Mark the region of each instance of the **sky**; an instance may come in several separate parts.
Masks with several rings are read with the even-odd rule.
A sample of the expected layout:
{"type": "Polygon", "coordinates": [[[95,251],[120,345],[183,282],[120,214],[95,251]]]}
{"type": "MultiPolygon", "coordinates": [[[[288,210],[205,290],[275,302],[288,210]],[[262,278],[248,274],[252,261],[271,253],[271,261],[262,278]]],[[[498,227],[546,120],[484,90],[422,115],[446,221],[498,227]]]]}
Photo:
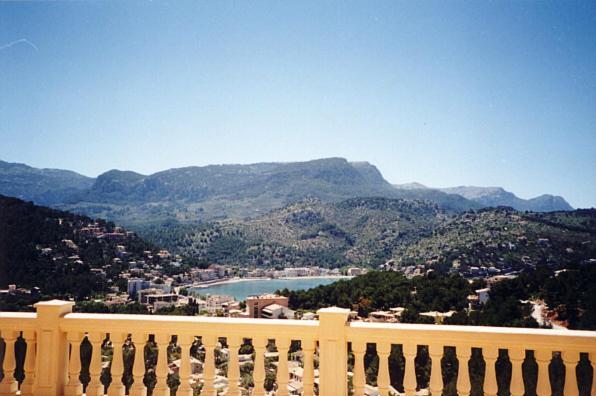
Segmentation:
{"type": "Polygon", "coordinates": [[[415,181],[434,187],[466,185],[501,186],[525,199],[545,193],[562,195],[575,207],[596,207],[596,2],[592,1],[517,1],[414,1],[186,2],[180,1],[0,2],[0,159],[40,167],[70,169],[92,177],[115,167],[147,174],[178,166],[306,160],[330,156],[372,162],[392,184],[415,181]]]}

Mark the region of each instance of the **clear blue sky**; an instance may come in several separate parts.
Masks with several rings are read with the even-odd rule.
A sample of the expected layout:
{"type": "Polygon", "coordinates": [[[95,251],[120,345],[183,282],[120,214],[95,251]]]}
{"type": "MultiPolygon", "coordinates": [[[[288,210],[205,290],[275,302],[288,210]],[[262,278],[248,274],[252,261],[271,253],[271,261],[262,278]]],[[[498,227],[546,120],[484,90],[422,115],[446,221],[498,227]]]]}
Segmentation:
{"type": "Polygon", "coordinates": [[[112,168],[129,169],[144,173],[188,165],[304,160],[332,156],[371,161],[393,183],[416,181],[432,186],[499,185],[525,198],[544,193],[562,194],[576,207],[596,206],[596,1],[391,2],[224,2],[113,2],[0,2],[0,159],[43,167],[67,168],[92,176],[112,168]]]}

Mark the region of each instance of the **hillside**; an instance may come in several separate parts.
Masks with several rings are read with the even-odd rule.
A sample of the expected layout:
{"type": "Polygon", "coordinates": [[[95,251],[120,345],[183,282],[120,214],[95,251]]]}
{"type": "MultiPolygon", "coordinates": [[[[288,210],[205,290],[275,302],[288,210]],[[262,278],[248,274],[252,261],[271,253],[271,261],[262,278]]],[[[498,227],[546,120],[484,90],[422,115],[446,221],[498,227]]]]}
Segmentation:
{"type": "Polygon", "coordinates": [[[399,249],[395,256],[396,262],[402,266],[429,263],[433,266],[449,269],[454,266],[465,272],[468,267],[491,268],[506,271],[544,264],[558,269],[596,259],[596,210],[578,210],[570,212],[536,213],[524,213],[505,208],[500,209],[488,209],[452,216],[435,229],[431,236],[419,240],[415,243],[399,249]]]}
{"type": "Polygon", "coordinates": [[[152,246],[139,238],[134,234],[123,230],[112,223],[35,205],[15,198],[0,196],[0,287],[4,288],[9,284],[15,284],[19,287],[39,287],[44,295],[53,296],[75,296],[79,299],[87,297],[96,292],[103,292],[118,282],[119,275],[124,269],[118,258],[124,253],[116,247],[123,247],[128,258],[144,258],[144,252],[155,250],[152,246]]]}
{"type": "Polygon", "coordinates": [[[149,227],[141,231],[146,238],[179,253],[222,263],[239,263],[268,266],[324,265],[328,266],[361,265],[377,266],[391,260],[404,267],[429,263],[447,272],[455,259],[460,261],[464,272],[471,267],[494,267],[495,273],[505,272],[542,262],[561,267],[596,257],[596,227],[593,210],[549,213],[523,213],[508,209],[486,209],[458,214],[451,214],[441,210],[437,205],[424,201],[378,198],[357,198],[335,203],[327,203],[313,199],[302,201],[252,219],[232,220],[196,225],[168,224],[163,227],[149,227]]]}
{"type": "Polygon", "coordinates": [[[378,264],[391,257],[397,247],[411,243],[426,235],[441,222],[445,215],[436,205],[429,202],[381,198],[356,198],[336,203],[326,203],[317,199],[310,199],[289,205],[253,219],[223,221],[196,226],[168,224],[164,227],[153,227],[140,231],[146,238],[182,254],[200,257],[216,262],[276,266],[310,265],[341,266],[349,263],[378,264]]]}

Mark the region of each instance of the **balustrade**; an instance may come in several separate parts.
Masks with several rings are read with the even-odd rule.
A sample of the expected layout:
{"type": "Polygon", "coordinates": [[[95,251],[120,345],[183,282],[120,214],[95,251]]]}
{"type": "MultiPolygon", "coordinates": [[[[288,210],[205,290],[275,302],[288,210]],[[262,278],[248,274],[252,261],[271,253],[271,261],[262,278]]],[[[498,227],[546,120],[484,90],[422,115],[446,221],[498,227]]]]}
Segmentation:
{"type": "Polygon", "coordinates": [[[89,379],[84,392],[89,396],[124,396],[127,392],[131,396],[147,396],[146,364],[155,369],[152,395],[170,396],[171,375],[179,379],[176,396],[191,396],[197,386],[201,386],[201,395],[215,396],[223,387],[227,395],[266,395],[270,386],[266,372],[275,370],[264,356],[269,340],[273,340],[279,353],[274,391],[277,396],[288,396],[289,374],[288,352],[292,341],[299,341],[302,349],[302,394],[328,396],[353,394],[359,396],[371,393],[371,386],[366,384],[365,359],[367,344],[376,344],[378,359],[377,393],[386,396],[400,389],[407,395],[414,395],[424,387],[433,395],[440,395],[444,389],[442,366],[446,348],[456,351],[452,359],[458,360],[454,379],[458,395],[469,395],[472,391],[473,361],[479,358],[484,361],[483,377],[476,381],[485,395],[495,396],[499,391],[497,358],[500,350],[506,351],[511,367],[510,392],[512,396],[523,396],[527,391],[523,373],[527,351],[533,351],[537,373],[535,383],[537,396],[551,395],[552,391],[549,369],[554,352],[560,352],[564,368],[564,395],[578,395],[580,388],[595,395],[595,381],[589,383],[591,375],[578,376],[578,363],[596,368],[596,332],[455,326],[369,323],[347,321],[347,311],[335,308],[319,310],[320,321],[268,320],[137,315],[76,314],[70,313],[72,303],[53,301],[39,304],[37,313],[0,313],[0,336],[5,346],[2,367],[3,377],[0,383],[0,396],[15,396],[19,390],[22,396],[81,396],[84,389],[79,376],[88,369],[89,379]],[[244,338],[250,339],[254,348],[253,375],[254,389],[244,389],[241,385],[239,349],[244,338]],[[26,342],[26,350],[23,363],[24,380],[19,384],[15,376],[17,369],[15,345],[20,336],[26,342]],[[219,337],[224,337],[227,350],[227,376],[216,363],[215,352],[219,337]],[[392,354],[400,344],[404,362],[402,383],[396,383],[398,376],[390,374],[396,361],[392,354]],[[191,348],[199,336],[206,355],[203,362],[191,361],[191,348]],[[429,378],[416,380],[418,359],[428,360],[429,378]],[[348,348],[354,358],[351,388],[348,388],[348,348]],[[180,355],[173,356],[172,339],[176,342],[180,355]],[[108,385],[104,372],[110,374],[111,381],[108,385]],[[315,355],[320,363],[315,371],[315,355]],[[90,348],[80,346],[89,342],[90,348]]]}
{"type": "MultiPolygon", "coordinates": [[[[523,363],[528,350],[534,351],[538,372],[536,383],[536,396],[548,395],[552,393],[549,374],[549,366],[554,352],[561,351],[565,369],[564,395],[579,395],[578,377],[576,373],[581,353],[589,353],[590,363],[594,367],[594,350],[596,346],[596,332],[477,327],[394,324],[353,322],[348,326],[347,339],[352,345],[353,350],[363,342],[376,343],[379,357],[378,392],[382,396],[395,393],[394,387],[387,391],[385,375],[381,370],[387,370],[385,362],[388,343],[404,345],[405,366],[403,388],[406,395],[414,395],[417,391],[416,376],[414,362],[417,355],[416,346],[428,346],[431,361],[428,388],[431,394],[441,394],[443,390],[441,359],[444,355],[444,347],[455,347],[458,364],[456,386],[458,395],[469,395],[471,391],[470,362],[472,348],[481,348],[485,366],[482,390],[486,396],[496,396],[498,391],[496,363],[499,349],[507,349],[511,367],[511,377],[509,388],[512,396],[523,396],[526,392],[523,374],[523,363]]],[[[354,395],[361,395],[362,389],[363,366],[355,363],[353,376],[354,380],[354,395]]],[[[583,384],[594,393],[594,380],[591,384],[583,384]]]]}

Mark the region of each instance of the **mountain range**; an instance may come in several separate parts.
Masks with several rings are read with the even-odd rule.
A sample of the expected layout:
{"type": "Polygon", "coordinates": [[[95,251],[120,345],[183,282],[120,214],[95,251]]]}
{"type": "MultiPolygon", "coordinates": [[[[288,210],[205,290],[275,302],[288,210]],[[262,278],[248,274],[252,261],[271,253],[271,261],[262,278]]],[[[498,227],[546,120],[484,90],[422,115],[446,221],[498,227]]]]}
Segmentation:
{"type": "Polygon", "coordinates": [[[312,198],[331,203],[359,197],[376,197],[430,201],[446,212],[453,213],[493,206],[510,206],[518,210],[539,211],[554,211],[573,209],[561,196],[544,195],[528,200],[524,200],[501,188],[461,187],[442,189],[428,188],[417,183],[405,185],[393,185],[386,181],[375,166],[367,162],[350,162],[342,158],[327,158],[303,162],[277,163],[261,163],[245,165],[214,165],[177,168],[146,175],[130,171],[110,170],[93,179],[68,170],[40,169],[21,164],[0,161],[0,194],[32,201],[38,204],[111,220],[127,225],[145,224],[151,222],[177,221],[194,223],[204,221],[251,218],[302,200],[312,198]]]}
{"type": "Polygon", "coordinates": [[[547,212],[554,211],[564,211],[573,210],[573,208],[563,197],[545,194],[529,199],[523,199],[518,197],[514,194],[500,187],[461,186],[444,188],[434,188],[428,187],[416,182],[399,184],[393,186],[396,188],[408,191],[417,191],[422,190],[426,191],[433,190],[460,196],[477,203],[484,207],[493,207],[506,206],[521,211],[547,212]]]}

